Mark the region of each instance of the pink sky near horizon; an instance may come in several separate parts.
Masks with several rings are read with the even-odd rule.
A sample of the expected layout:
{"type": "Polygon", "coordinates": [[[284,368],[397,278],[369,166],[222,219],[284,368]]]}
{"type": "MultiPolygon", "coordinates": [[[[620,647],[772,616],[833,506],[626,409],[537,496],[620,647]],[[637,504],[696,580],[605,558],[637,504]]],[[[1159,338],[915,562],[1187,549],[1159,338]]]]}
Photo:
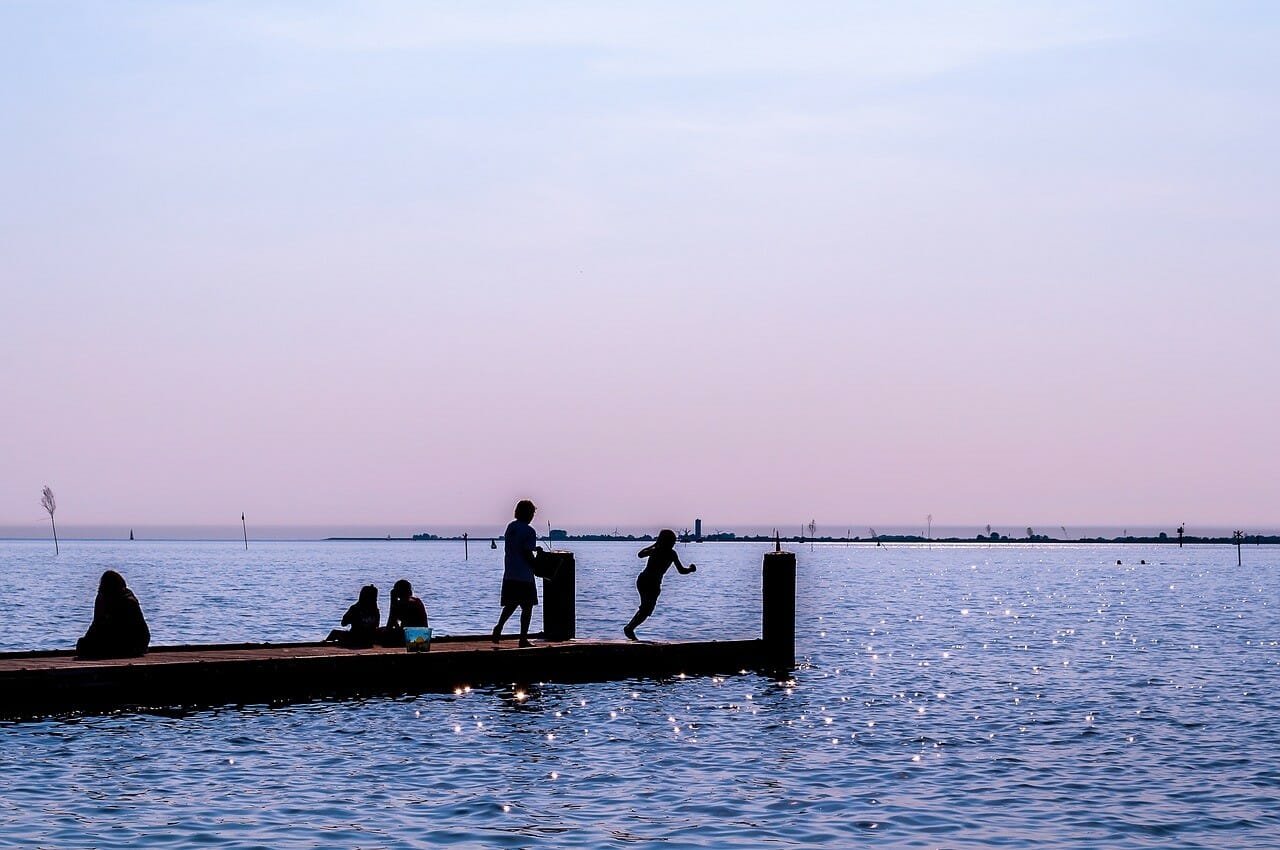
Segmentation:
{"type": "Polygon", "coordinates": [[[40,487],[55,488],[60,524],[221,524],[245,511],[265,525],[487,522],[527,495],[560,527],[665,526],[713,516],[725,527],[794,524],[813,518],[828,528],[916,522],[931,513],[939,525],[1280,525],[1280,463],[1276,456],[1280,206],[1278,13],[1268,7],[997,3],[950,7],[816,6],[807,17],[771,4],[612,10],[553,4],[538,15],[515,3],[474,10],[392,3],[310,10],[305,4],[152,7],[128,3],[75,16],[41,4],[0,6],[0,104],[20,131],[0,139],[0,266],[5,308],[0,314],[0,526],[41,522],[40,487]]]}

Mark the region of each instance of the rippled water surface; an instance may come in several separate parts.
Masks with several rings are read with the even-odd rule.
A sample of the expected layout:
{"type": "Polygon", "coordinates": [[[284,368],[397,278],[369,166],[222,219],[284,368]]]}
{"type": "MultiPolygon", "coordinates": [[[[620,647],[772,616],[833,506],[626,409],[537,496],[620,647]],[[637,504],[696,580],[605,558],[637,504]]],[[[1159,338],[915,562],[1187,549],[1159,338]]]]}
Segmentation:
{"type": "MultiPolygon", "coordinates": [[[[532,687],[521,701],[508,686],[447,695],[208,710],[175,716],[138,713],[0,725],[0,847],[739,847],[778,846],[1171,848],[1280,847],[1280,619],[1276,612],[1280,549],[1245,547],[1243,568],[1229,547],[832,545],[799,548],[798,650],[803,662],[790,682],[750,674],[532,687]]],[[[472,544],[469,561],[453,543],[254,543],[248,552],[226,543],[67,542],[56,559],[44,543],[0,541],[0,649],[69,647],[88,624],[97,576],[106,566],[122,570],[142,602],[156,643],[314,639],[328,631],[367,580],[385,589],[402,575],[414,581],[441,633],[483,633],[495,620],[501,552],[472,544]]],[[[668,575],[657,615],[640,630],[648,638],[743,637],[758,634],[761,545],[708,544],[680,549],[700,570],[693,576],[668,575]]],[[[580,637],[616,637],[635,607],[636,545],[576,543],[580,637]]]]}

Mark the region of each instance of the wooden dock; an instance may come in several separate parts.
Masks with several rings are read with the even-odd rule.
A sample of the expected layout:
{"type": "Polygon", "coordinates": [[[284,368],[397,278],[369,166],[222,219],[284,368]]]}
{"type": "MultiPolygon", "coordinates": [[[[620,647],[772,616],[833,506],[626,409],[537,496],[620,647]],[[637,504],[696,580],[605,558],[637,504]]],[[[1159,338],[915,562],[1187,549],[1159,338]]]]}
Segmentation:
{"type": "Polygon", "coordinates": [[[544,631],[529,648],[519,648],[513,636],[495,645],[489,636],[437,636],[428,652],[408,652],[401,648],[350,649],[327,643],[261,643],[154,647],[143,657],[101,660],[77,659],[73,650],[0,653],[0,718],[17,719],[73,713],[133,709],[164,710],[224,705],[290,702],[361,695],[436,692],[487,684],[596,681],[625,678],[789,670],[794,666],[795,560],[788,552],[765,556],[762,637],[753,639],[676,642],[574,640],[573,561],[543,588],[548,602],[559,601],[544,607],[544,631]]]}
{"type": "Polygon", "coordinates": [[[487,636],[464,636],[434,640],[430,651],[411,653],[401,649],[375,648],[354,650],[318,643],[219,645],[156,647],[145,656],[130,659],[80,660],[71,651],[0,654],[0,718],[25,718],[80,712],[99,712],[124,708],[165,709],[252,703],[279,703],[361,695],[439,692],[487,684],[587,681],[686,674],[734,673],[759,668],[766,655],[762,640],[692,642],[556,641],[535,640],[532,648],[518,648],[513,638],[495,646],[487,636]]]}

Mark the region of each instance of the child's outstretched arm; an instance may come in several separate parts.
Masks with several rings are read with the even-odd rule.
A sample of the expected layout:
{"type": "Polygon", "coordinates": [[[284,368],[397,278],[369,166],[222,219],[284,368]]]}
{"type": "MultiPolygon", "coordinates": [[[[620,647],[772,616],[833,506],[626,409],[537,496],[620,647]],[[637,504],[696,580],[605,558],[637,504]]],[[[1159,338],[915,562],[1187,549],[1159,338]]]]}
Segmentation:
{"type": "Polygon", "coordinates": [[[691,563],[687,568],[683,566],[677,554],[673,552],[672,555],[674,565],[680,574],[688,574],[696,571],[696,564],[691,563]]]}

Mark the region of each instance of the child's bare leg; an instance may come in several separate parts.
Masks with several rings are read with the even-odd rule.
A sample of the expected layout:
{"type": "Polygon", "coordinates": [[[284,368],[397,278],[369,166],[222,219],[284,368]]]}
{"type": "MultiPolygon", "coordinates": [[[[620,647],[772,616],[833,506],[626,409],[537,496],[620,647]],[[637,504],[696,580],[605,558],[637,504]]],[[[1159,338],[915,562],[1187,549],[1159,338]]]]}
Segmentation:
{"type": "Polygon", "coordinates": [[[499,641],[505,624],[511,616],[517,606],[513,604],[504,606],[497,625],[493,628],[492,638],[495,643],[499,641]]]}
{"type": "Polygon", "coordinates": [[[637,640],[634,632],[635,628],[645,621],[653,612],[656,600],[650,600],[642,597],[641,605],[629,623],[625,626],[623,630],[626,637],[631,640],[637,640]]]}
{"type": "Polygon", "coordinates": [[[520,635],[519,646],[529,646],[531,645],[528,639],[528,632],[531,620],[532,610],[531,604],[522,606],[520,622],[520,635]]]}

